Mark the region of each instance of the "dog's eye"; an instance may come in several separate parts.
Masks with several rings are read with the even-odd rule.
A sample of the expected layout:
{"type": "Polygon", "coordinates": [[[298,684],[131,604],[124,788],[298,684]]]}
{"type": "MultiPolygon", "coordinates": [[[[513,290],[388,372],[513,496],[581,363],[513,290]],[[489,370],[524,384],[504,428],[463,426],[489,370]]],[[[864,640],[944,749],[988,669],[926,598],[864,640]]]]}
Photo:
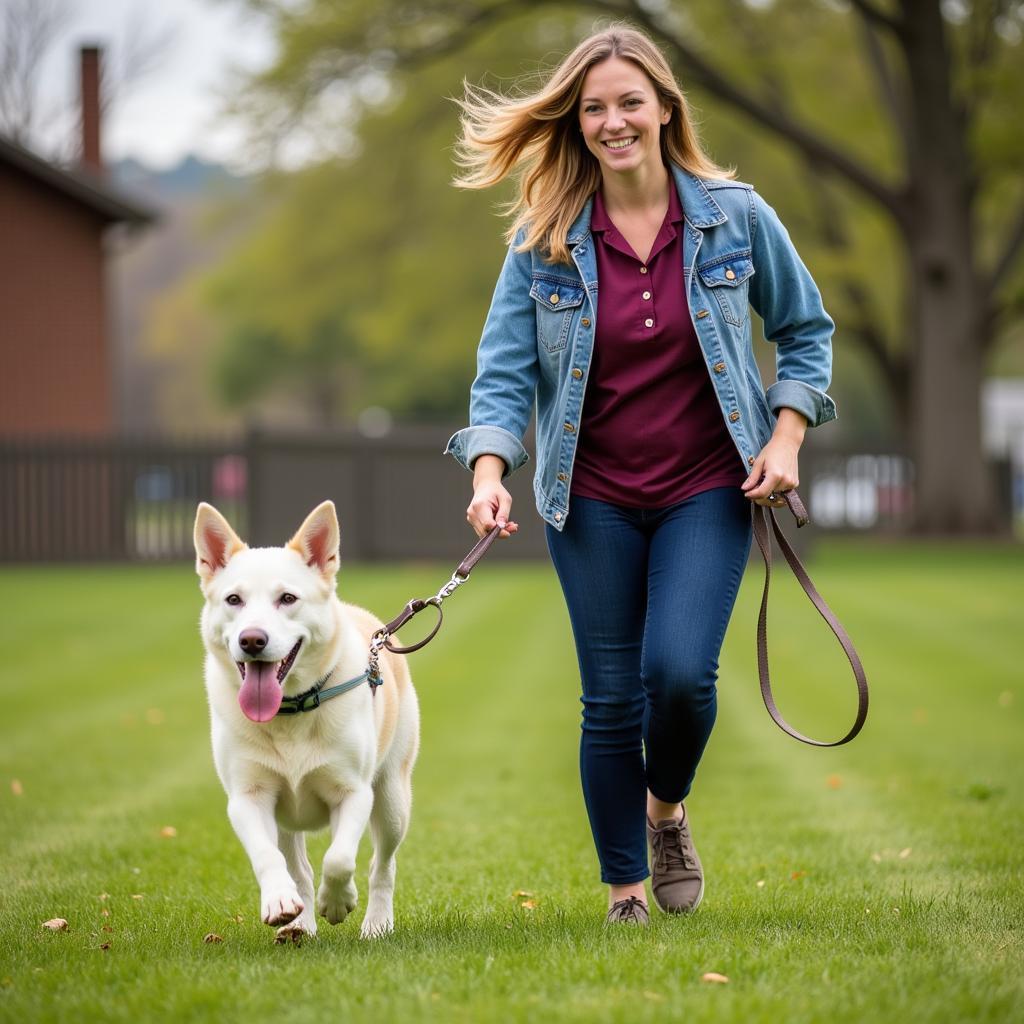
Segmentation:
{"type": "Polygon", "coordinates": [[[298,600],[297,596],[288,592],[281,594],[280,603],[286,605],[294,604],[298,600]]]}
{"type": "Polygon", "coordinates": [[[239,594],[231,593],[226,598],[226,603],[233,606],[238,606],[243,603],[241,598],[239,594]]]}

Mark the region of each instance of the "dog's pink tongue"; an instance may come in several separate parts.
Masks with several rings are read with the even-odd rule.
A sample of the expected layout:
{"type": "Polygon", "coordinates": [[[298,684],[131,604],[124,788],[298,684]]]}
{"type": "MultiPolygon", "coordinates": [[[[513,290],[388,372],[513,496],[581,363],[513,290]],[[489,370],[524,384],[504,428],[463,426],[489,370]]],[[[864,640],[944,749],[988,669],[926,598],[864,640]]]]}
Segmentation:
{"type": "Polygon", "coordinates": [[[282,702],[283,690],[277,679],[279,663],[252,661],[242,663],[245,670],[242,686],[238,698],[241,709],[247,718],[255,722],[267,722],[275,716],[282,702]]]}

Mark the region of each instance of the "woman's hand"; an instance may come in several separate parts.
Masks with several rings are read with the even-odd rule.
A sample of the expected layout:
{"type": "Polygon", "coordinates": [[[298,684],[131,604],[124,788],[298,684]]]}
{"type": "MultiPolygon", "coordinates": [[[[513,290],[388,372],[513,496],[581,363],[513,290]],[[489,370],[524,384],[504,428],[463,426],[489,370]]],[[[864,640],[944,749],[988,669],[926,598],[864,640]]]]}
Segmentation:
{"type": "Polygon", "coordinates": [[[474,494],[467,511],[467,520],[479,537],[485,536],[497,523],[503,527],[498,537],[506,538],[518,531],[518,525],[508,519],[513,498],[501,483],[505,467],[504,461],[499,457],[491,455],[480,455],[474,463],[474,494]]]}
{"type": "Polygon", "coordinates": [[[808,422],[803,415],[789,408],[782,408],[773,435],[756,458],[747,479],[740,485],[746,497],[761,506],[783,507],[785,502],[779,495],[798,486],[798,454],[808,422]]]}

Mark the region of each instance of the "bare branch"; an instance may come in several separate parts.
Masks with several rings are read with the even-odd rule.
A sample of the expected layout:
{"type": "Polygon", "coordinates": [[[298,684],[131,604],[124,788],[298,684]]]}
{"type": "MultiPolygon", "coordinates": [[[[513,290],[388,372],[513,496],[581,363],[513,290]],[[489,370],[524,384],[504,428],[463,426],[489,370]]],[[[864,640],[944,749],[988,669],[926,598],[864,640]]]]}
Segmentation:
{"type": "Polygon", "coordinates": [[[30,142],[38,113],[38,73],[41,62],[67,18],[66,0],[7,0],[0,21],[0,131],[22,145],[30,142]]]}

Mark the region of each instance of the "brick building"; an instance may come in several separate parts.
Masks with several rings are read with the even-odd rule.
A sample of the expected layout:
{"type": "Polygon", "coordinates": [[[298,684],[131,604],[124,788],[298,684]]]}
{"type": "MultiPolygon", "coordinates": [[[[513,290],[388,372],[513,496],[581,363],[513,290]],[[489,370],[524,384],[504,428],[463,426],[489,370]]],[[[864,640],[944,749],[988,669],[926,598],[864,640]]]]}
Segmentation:
{"type": "Polygon", "coordinates": [[[111,350],[105,279],[105,252],[118,225],[143,226],[154,219],[153,213],[122,195],[105,181],[100,151],[99,52],[95,47],[82,49],[82,162],[75,170],[59,168],[0,136],[0,437],[57,435],[102,436],[115,432],[111,350]]]}

